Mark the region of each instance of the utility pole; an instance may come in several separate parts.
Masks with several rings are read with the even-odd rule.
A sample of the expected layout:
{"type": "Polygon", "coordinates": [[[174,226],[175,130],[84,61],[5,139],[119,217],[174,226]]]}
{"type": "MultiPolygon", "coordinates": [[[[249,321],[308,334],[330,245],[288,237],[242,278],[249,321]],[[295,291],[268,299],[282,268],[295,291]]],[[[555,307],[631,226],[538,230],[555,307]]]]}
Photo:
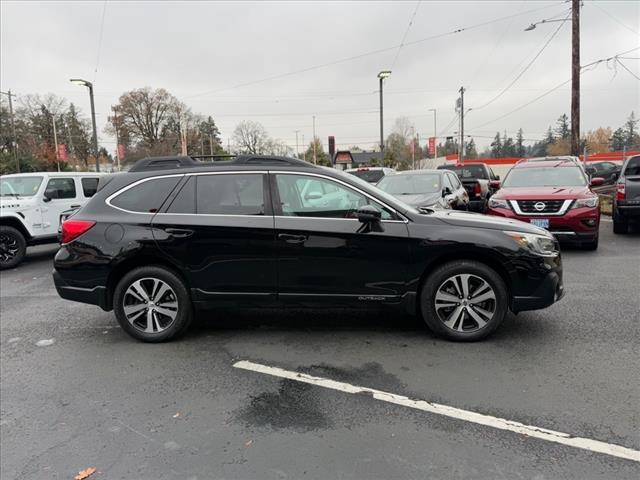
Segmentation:
{"type": "Polygon", "coordinates": [[[433,111],[434,117],[434,137],[433,135],[434,141],[434,166],[435,164],[435,160],[437,157],[437,120],[436,109],[429,109],[429,111],[433,111]]]}
{"type": "Polygon", "coordinates": [[[462,86],[459,91],[460,95],[460,136],[459,157],[459,163],[464,163],[464,98],[465,88],[462,86]]]}
{"type": "Polygon", "coordinates": [[[15,121],[12,102],[12,97],[15,97],[16,95],[11,93],[10,89],[6,92],[0,92],[0,93],[8,96],[9,108],[10,117],[12,133],[12,148],[14,156],[16,167],[16,172],[20,174],[20,169],[17,150],[17,139],[15,127],[15,121]]]}
{"type": "Polygon", "coordinates": [[[296,138],[296,154],[299,159],[299,151],[298,140],[298,136],[299,130],[295,130],[296,138]]]}
{"type": "Polygon", "coordinates": [[[112,111],[113,109],[114,115],[113,119],[116,141],[116,162],[117,170],[120,171],[120,165],[121,161],[120,157],[119,140],[119,132],[118,125],[117,110],[117,106],[112,106],[112,111]]]}
{"type": "Polygon", "coordinates": [[[213,158],[214,153],[213,144],[213,135],[211,134],[209,134],[210,148],[210,154],[213,158]]]}
{"type": "Polygon", "coordinates": [[[580,0],[572,0],[572,78],[571,101],[571,155],[579,156],[580,132],[580,39],[580,0]]]}
{"type": "MultiPolygon", "coordinates": [[[[303,160],[306,161],[306,149],[303,149],[303,160]]],[[[302,140],[303,146],[305,145],[304,134],[302,134],[302,140]]]]}
{"type": "Polygon", "coordinates": [[[54,146],[55,156],[57,167],[57,171],[60,172],[59,156],[58,147],[57,133],[55,115],[51,113],[52,119],[53,128],[54,142],[54,146]]]}
{"type": "Polygon", "coordinates": [[[316,143],[316,139],[315,120],[315,116],[313,116],[313,163],[316,164],[317,164],[317,160],[316,143]]]}

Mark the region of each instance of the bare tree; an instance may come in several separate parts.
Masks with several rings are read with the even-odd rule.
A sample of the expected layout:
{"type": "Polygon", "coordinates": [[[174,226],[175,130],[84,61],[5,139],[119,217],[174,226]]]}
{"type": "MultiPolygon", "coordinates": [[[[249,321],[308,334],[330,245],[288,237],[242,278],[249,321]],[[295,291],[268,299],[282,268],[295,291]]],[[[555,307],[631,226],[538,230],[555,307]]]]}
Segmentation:
{"type": "Polygon", "coordinates": [[[270,145],[270,141],[267,133],[263,126],[259,122],[247,121],[241,121],[236,127],[232,136],[232,141],[237,150],[241,153],[256,154],[264,154],[268,152],[270,145]]]}

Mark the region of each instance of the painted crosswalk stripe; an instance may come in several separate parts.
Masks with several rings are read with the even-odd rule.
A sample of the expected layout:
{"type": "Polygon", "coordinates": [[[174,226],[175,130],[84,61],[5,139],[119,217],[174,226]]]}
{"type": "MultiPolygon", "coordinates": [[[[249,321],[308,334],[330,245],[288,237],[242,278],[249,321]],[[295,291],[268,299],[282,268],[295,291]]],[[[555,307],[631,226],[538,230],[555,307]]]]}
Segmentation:
{"type": "Polygon", "coordinates": [[[416,400],[403,396],[370,388],[353,385],[342,382],[242,360],[232,365],[236,368],[247,370],[339,391],[350,394],[369,393],[374,399],[430,413],[486,426],[573,447],[629,460],[640,462],[640,451],[622,446],[582,437],[578,437],[565,433],[525,424],[518,422],[423,400],[416,400]]]}

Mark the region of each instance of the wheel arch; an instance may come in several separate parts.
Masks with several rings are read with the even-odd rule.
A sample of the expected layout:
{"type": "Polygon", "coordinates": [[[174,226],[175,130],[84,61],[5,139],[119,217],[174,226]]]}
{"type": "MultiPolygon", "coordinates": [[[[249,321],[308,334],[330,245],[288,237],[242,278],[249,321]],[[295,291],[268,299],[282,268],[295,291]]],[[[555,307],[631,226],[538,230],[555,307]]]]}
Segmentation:
{"type": "Polygon", "coordinates": [[[30,234],[22,221],[18,217],[10,216],[6,216],[4,215],[0,217],[0,226],[9,226],[15,228],[22,234],[25,239],[28,243],[32,238],[31,234],[30,234]]]}
{"type": "Polygon", "coordinates": [[[468,261],[481,263],[494,270],[503,280],[507,291],[509,308],[511,308],[513,297],[511,290],[511,277],[506,267],[495,256],[483,251],[460,251],[440,256],[427,264],[424,269],[417,286],[416,294],[415,309],[416,315],[421,316],[421,291],[424,284],[434,270],[445,264],[457,261],[468,261]]]}
{"type": "Polygon", "coordinates": [[[187,279],[182,272],[180,268],[167,258],[159,255],[149,254],[138,254],[124,260],[116,265],[110,272],[106,284],[106,310],[113,310],[113,300],[115,289],[118,283],[127,273],[136,268],[145,266],[150,267],[154,266],[164,268],[170,271],[182,280],[190,296],[190,285],[187,279]]]}

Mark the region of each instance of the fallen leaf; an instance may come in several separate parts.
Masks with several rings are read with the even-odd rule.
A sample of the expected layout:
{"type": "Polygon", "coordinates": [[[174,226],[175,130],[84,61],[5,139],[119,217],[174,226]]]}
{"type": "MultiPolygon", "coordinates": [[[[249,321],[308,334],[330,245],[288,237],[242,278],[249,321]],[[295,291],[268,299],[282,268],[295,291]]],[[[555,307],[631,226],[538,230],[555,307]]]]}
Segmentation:
{"type": "Polygon", "coordinates": [[[245,447],[249,447],[252,443],[254,441],[250,440],[247,440],[249,441],[245,442],[245,447]]]}
{"type": "Polygon", "coordinates": [[[74,480],[83,480],[87,478],[96,472],[96,468],[92,467],[80,471],[74,478],[74,480]]]}

